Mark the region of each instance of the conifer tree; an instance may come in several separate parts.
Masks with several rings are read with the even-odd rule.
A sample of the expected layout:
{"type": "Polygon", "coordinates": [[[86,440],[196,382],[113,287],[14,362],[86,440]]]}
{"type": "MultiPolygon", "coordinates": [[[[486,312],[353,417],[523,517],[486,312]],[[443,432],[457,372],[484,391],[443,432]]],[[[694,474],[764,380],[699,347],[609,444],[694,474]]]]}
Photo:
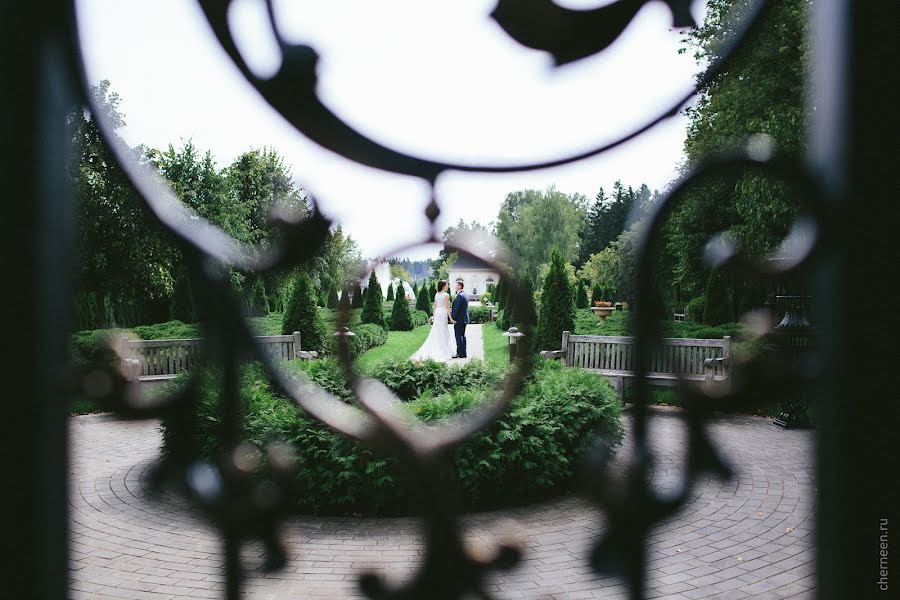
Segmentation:
{"type": "Polygon", "coordinates": [[[503,307],[503,298],[504,290],[503,279],[495,285],[495,292],[493,296],[493,300],[496,305],[498,310],[501,310],[503,307]]]}
{"type": "Polygon", "coordinates": [[[417,295],[416,302],[416,310],[420,310],[425,312],[431,315],[430,304],[430,300],[428,296],[429,287],[427,284],[423,284],[417,295]]]}
{"type": "Polygon", "coordinates": [[[593,286],[592,290],[591,303],[601,300],[606,300],[602,289],[596,282],[593,286]]]}
{"type": "Polygon", "coordinates": [[[302,349],[323,352],[325,345],[325,326],[317,308],[315,289],[309,275],[303,272],[297,274],[283,317],[282,328],[282,334],[289,335],[296,331],[300,332],[302,349]]]}
{"type": "Polygon", "coordinates": [[[338,308],[343,311],[351,309],[351,296],[349,288],[346,288],[342,291],[338,305],[338,308]]]}
{"type": "Polygon", "coordinates": [[[507,304],[506,312],[508,315],[509,326],[515,326],[528,335],[533,329],[537,321],[537,312],[534,301],[534,284],[530,275],[526,274],[522,282],[520,295],[522,296],[510,300],[507,304]]]}
{"type": "Polygon", "coordinates": [[[338,305],[339,300],[336,287],[333,283],[328,289],[327,303],[327,307],[331,309],[336,309],[338,305]]]}
{"type": "Polygon", "coordinates": [[[366,290],[364,306],[362,311],[361,320],[362,323],[371,323],[379,325],[385,328],[387,327],[383,312],[383,298],[380,284],[374,272],[371,272],[366,290]]]}
{"type": "Polygon", "coordinates": [[[390,329],[398,331],[408,331],[413,329],[413,324],[407,298],[403,291],[402,280],[398,287],[398,293],[396,294],[390,320],[390,329]]]}
{"type": "Polygon", "coordinates": [[[386,301],[392,301],[395,299],[395,295],[393,283],[391,282],[388,287],[387,290],[386,301]]]}
{"type": "MultiPolygon", "coordinates": [[[[430,283],[428,297],[429,306],[431,305],[437,292],[436,286],[436,282],[432,280],[430,283]]],[[[448,284],[448,287],[443,291],[450,293],[451,291],[448,284]]]]}
{"type": "Polygon", "coordinates": [[[356,309],[362,308],[364,304],[364,295],[361,286],[357,281],[353,289],[351,303],[351,308],[356,309]]]}
{"type": "Polygon", "coordinates": [[[586,289],[583,282],[579,280],[578,284],[576,296],[576,308],[582,309],[589,307],[589,302],[586,289]]]}
{"type": "Polygon", "coordinates": [[[574,331],[575,304],[574,291],[567,275],[565,262],[558,248],[554,247],[551,253],[550,268],[543,282],[537,331],[535,349],[540,350],[558,349],[561,341],[563,331],[574,331]]]}
{"type": "Polygon", "coordinates": [[[269,312],[269,306],[268,299],[263,282],[261,277],[258,277],[253,285],[248,303],[249,312],[250,316],[258,317],[267,315],[269,312]]]}

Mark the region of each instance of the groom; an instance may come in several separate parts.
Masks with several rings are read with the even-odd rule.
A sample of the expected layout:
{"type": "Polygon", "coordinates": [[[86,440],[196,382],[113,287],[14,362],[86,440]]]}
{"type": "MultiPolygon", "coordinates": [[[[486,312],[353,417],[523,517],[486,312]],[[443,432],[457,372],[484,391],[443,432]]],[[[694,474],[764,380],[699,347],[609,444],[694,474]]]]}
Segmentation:
{"type": "Polygon", "coordinates": [[[464,286],[463,282],[457,281],[455,285],[456,292],[456,296],[452,305],[450,318],[453,323],[456,342],[456,354],[451,358],[466,358],[466,341],[465,332],[466,326],[469,321],[468,306],[468,300],[466,295],[463,290],[464,286]]]}

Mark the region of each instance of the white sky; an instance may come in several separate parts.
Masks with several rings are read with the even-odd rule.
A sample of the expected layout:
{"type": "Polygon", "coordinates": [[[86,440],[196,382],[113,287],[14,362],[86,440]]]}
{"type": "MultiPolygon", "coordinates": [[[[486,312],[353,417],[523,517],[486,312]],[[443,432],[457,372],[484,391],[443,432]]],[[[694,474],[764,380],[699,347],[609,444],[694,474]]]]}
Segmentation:
{"type": "MultiPolygon", "coordinates": [[[[689,55],[678,55],[679,34],[671,29],[671,16],[662,2],[647,4],[620,40],[602,54],[556,70],[547,54],[518,46],[488,16],[496,1],[356,0],[276,0],[280,27],[291,41],[308,43],[319,51],[319,90],[326,104],[355,127],[387,145],[430,157],[492,163],[552,158],[611,140],[656,112],[689,88],[698,69],[689,55]]],[[[190,139],[202,150],[211,149],[221,167],[250,147],[270,146],[284,155],[298,183],[315,195],[324,213],[338,220],[360,245],[364,255],[373,256],[424,237],[426,221],[422,213],[430,194],[424,182],[363,167],[323,150],[299,134],[259,98],[219,48],[193,0],[79,0],[78,14],[91,82],[107,79],[121,96],[127,127],[121,131],[127,142],[161,148],[190,139]]],[[[679,115],[613,152],[568,166],[530,173],[502,175],[444,174],[436,188],[442,207],[441,227],[463,220],[493,221],[506,194],[516,189],[555,187],[593,197],[602,185],[608,189],[616,179],[661,189],[671,180],[681,159],[686,119],[679,115]]],[[[259,0],[238,0],[229,20],[248,62],[261,73],[276,67],[279,59],[259,0]]],[[[605,4],[611,0],[565,0],[562,4],[577,7],[605,4]]],[[[434,255],[434,245],[420,254],[434,255]]]]}

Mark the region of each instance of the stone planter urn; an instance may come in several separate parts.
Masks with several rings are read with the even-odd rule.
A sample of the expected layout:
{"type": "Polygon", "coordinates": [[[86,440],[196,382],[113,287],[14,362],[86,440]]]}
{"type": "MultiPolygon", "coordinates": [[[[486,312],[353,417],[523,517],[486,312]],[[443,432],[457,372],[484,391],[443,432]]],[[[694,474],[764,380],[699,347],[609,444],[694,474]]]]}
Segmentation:
{"type": "Polygon", "coordinates": [[[611,315],[614,310],[614,307],[592,307],[591,311],[602,321],[607,317],[611,315]]]}

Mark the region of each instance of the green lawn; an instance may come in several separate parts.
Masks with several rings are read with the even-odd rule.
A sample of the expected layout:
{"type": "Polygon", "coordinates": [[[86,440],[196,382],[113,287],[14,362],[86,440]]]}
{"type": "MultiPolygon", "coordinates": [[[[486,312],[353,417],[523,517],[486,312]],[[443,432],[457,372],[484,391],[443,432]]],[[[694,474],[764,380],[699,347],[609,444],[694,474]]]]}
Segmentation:
{"type": "Polygon", "coordinates": [[[483,324],[482,331],[484,354],[484,359],[489,365],[499,367],[504,367],[509,365],[508,338],[504,337],[502,331],[497,327],[495,323],[488,322],[483,324]]]}
{"type": "Polygon", "coordinates": [[[431,328],[431,325],[422,325],[410,331],[389,331],[387,341],[384,345],[373,348],[360,355],[356,362],[357,368],[362,371],[371,366],[384,360],[403,360],[409,358],[424,342],[431,328]]]}

